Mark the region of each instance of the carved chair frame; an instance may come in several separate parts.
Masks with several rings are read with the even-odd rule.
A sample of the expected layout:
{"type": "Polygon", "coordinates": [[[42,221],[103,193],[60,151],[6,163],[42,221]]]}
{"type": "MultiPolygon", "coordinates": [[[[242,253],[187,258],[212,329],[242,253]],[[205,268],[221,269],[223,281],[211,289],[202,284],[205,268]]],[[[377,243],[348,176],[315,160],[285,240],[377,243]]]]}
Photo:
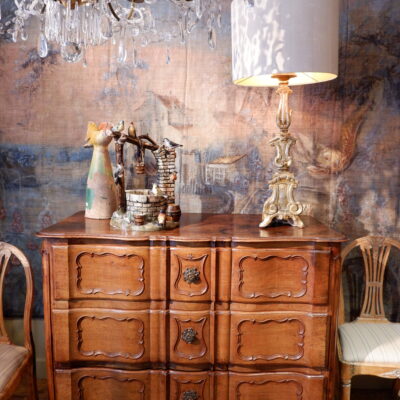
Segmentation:
{"type": "Polygon", "coordinates": [[[13,257],[17,258],[24,270],[26,282],[26,290],[24,312],[23,318],[24,330],[24,347],[28,350],[27,354],[21,364],[15,370],[9,381],[0,393],[0,400],[5,400],[10,398],[19,384],[23,376],[28,377],[29,389],[28,400],[37,400],[37,389],[35,367],[34,347],[32,338],[31,329],[32,304],[33,300],[33,282],[31,266],[27,258],[19,249],[12,245],[4,242],[0,242],[0,344],[7,344],[14,345],[6,331],[3,310],[3,292],[5,281],[5,277],[7,272],[10,267],[13,257]]]}
{"type": "MultiPolygon", "coordinates": [[[[386,237],[376,236],[366,236],[355,240],[350,243],[343,249],[341,254],[342,264],[342,270],[346,258],[353,249],[359,247],[363,257],[365,285],[362,301],[362,308],[359,317],[352,323],[375,323],[390,324],[391,322],[386,318],[384,309],[383,298],[383,286],[386,267],[392,247],[394,247],[400,250],[400,242],[386,237]]],[[[341,344],[338,336],[338,353],[340,365],[341,400],[350,400],[351,384],[352,377],[358,375],[372,375],[390,379],[396,379],[393,389],[396,396],[398,395],[400,388],[400,363],[396,364],[370,363],[350,362],[343,360],[341,344]]],[[[342,325],[345,321],[344,301],[343,292],[343,282],[341,286],[338,320],[338,326],[342,325]]]]}

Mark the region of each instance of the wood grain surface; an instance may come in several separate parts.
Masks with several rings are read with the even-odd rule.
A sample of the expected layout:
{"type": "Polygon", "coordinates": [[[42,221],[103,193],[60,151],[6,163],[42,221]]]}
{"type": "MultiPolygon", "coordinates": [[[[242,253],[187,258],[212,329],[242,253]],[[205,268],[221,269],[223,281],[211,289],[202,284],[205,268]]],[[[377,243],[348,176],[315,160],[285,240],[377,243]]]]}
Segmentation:
{"type": "Polygon", "coordinates": [[[316,242],[341,242],[345,240],[345,236],[330,229],[312,217],[303,216],[305,228],[301,229],[289,226],[277,226],[266,229],[259,229],[260,215],[251,215],[235,214],[231,215],[217,214],[205,214],[187,213],[182,215],[180,227],[172,230],[152,232],[133,232],[125,233],[120,230],[110,227],[109,220],[92,220],[84,218],[83,212],[79,212],[38,233],[40,238],[58,238],[107,239],[132,241],[151,240],[161,240],[198,241],[202,240],[225,241],[277,242],[288,241],[305,242],[309,241],[316,242]]]}
{"type": "Polygon", "coordinates": [[[108,221],[86,220],[81,212],[39,233],[45,239],[43,256],[46,332],[50,400],[98,399],[104,393],[110,398],[136,400],[167,399],[171,400],[214,399],[222,400],[252,398],[279,400],[284,396],[286,400],[333,400],[335,391],[336,353],[336,310],[340,255],[340,244],[345,238],[312,218],[306,218],[306,228],[300,229],[286,225],[259,230],[257,215],[234,215],[184,214],[181,227],[173,230],[149,233],[126,233],[110,228],[108,221]]]}

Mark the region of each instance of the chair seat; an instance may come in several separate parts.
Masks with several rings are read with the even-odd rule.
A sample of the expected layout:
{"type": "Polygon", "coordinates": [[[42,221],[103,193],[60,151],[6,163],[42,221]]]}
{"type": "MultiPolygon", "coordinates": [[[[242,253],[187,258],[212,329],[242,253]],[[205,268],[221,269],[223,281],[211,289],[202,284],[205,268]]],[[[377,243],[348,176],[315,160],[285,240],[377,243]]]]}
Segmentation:
{"type": "Polygon", "coordinates": [[[391,364],[400,363],[400,323],[370,323],[352,322],[343,324],[339,328],[340,339],[342,350],[343,360],[349,362],[357,362],[391,364]]]}
{"type": "Polygon", "coordinates": [[[0,344],[0,394],[3,390],[3,389],[9,381],[17,368],[19,367],[25,358],[28,354],[28,350],[24,347],[6,344],[0,344]]]}

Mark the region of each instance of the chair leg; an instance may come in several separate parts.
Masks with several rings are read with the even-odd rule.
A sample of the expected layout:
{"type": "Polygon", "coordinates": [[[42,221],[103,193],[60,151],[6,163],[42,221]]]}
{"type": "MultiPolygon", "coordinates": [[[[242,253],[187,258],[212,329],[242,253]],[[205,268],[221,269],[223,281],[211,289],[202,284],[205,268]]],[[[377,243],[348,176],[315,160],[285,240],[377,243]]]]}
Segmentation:
{"type": "Polygon", "coordinates": [[[350,400],[351,390],[351,380],[349,381],[343,381],[342,379],[341,384],[341,395],[340,399],[343,400],[350,400]]]}
{"type": "Polygon", "coordinates": [[[35,366],[35,360],[32,360],[31,364],[28,366],[27,370],[28,390],[28,400],[38,400],[37,385],[36,375],[35,366]]]}

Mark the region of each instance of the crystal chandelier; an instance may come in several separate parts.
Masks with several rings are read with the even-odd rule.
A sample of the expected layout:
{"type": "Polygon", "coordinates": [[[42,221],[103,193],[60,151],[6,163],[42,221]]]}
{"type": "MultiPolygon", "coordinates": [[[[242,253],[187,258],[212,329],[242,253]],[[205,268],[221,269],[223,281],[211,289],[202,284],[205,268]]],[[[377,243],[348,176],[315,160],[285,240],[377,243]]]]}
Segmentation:
{"type": "Polygon", "coordinates": [[[77,62],[81,60],[86,64],[85,53],[86,49],[92,46],[102,45],[110,39],[116,47],[116,61],[123,64],[127,59],[128,49],[132,45],[134,54],[136,45],[143,46],[156,42],[169,42],[177,38],[184,45],[188,36],[202,19],[206,21],[208,46],[213,50],[216,46],[216,28],[221,27],[221,0],[13,0],[15,4],[13,15],[1,19],[1,8],[0,12],[0,33],[10,36],[14,42],[28,39],[26,23],[32,17],[39,19],[40,27],[38,39],[38,55],[44,59],[49,53],[49,43],[52,42],[59,46],[62,58],[68,62],[77,62]],[[159,12],[162,7],[164,12],[159,12]]]}

